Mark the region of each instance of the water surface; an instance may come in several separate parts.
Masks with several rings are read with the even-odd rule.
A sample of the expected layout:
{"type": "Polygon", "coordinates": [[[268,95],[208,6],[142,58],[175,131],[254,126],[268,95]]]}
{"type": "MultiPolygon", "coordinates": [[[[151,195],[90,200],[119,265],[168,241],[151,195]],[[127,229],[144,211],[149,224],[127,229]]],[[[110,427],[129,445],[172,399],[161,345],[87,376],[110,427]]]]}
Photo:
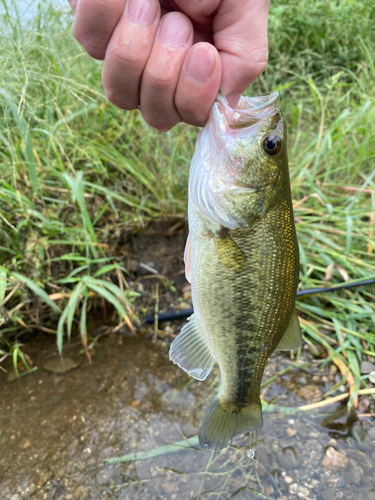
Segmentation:
{"type": "MultiPolygon", "coordinates": [[[[164,500],[187,499],[291,499],[306,498],[320,500],[339,498],[358,500],[375,499],[375,435],[371,419],[361,418],[356,422],[366,434],[366,446],[348,436],[348,429],[328,429],[320,424],[326,414],[264,414],[264,429],[258,433],[254,459],[248,459],[249,437],[245,435],[234,440],[232,446],[218,453],[211,453],[195,448],[184,449],[149,459],[113,465],[106,465],[106,459],[157,448],[196,435],[212,397],[217,391],[217,372],[204,382],[192,380],[168,360],[168,339],[156,345],[140,334],[130,337],[116,333],[99,339],[93,351],[93,362],[90,366],[81,351],[78,339],[64,354],[77,367],[66,373],[53,373],[45,370],[42,365],[55,359],[55,338],[39,334],[27,344],[27,351],[39,370],[10,383],[6,374],[0,372],[0,394],[2,409],[0,417],[0,484],[3,498],[15,500],[23,498],[57,500],[66,500],[70,498],[107,500],[114,499],[164,500]],[[328,445],[337,450],[348,461],[345,470],[332,471],[322,464],[328,445]]],[[[303,387],[314,384],[321,393],[328,387],[330,374],[301,366],[294,368],[268,386],[264,393],[264,398],[281,406],[296,406],[307,403],[296,393],[303,387]]],[[[265,373],[269,376],[289,366],[291,362],[286,355],[274,354],[265,373]]]]}

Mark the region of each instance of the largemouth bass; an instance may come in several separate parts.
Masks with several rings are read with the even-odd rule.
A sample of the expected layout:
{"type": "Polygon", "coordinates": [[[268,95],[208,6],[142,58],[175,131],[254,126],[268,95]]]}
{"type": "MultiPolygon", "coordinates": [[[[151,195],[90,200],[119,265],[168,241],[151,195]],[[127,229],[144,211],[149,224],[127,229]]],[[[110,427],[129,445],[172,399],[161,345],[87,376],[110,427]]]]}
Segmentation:
{"type": "Polygon", "coordinates": [[[170,359],[190,375],[201,381],[207,377],[216,361],[219,365],[221,377],[221,389],[208,411],[199,432],[200,446],[210,450],[219,450],[226,446],[235,435],[260,428],[262,424],[262,411],[259,393],[261,381],[267,359],[275,349],[290,350],[301,346],[301,334],[295,307],[299,263],[298,246],[295,229],[288,168],[286,127],[279,106],[278,92],[268,96],[253,98],[241,98],[237,109],[231,109],[225,98],[219,95],[212,108],[208,122],[199,135],[190,169],[188,214],[189,220],[189,234],[185,252],[186,277],[191,283],[194,312],[171,346],[170,359]]]}

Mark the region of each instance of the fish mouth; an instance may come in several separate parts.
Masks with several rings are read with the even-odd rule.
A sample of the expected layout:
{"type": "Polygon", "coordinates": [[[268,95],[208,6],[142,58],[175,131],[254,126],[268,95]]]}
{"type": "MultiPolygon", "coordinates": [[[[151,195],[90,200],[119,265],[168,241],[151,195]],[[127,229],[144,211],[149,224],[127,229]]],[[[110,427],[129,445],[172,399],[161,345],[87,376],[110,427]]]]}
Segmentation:
{"type": "Polygon", "coordinates": [[[237,129],[246,128],[251,126],[273,116],[279,112],[279,94],[277,91],[267,96],[251,97],[241,97],[235,109],[230,107],[225,97],[220,92],[215,102],[222,111],[226,119],[227,126],[231,129],[237,129]]]}

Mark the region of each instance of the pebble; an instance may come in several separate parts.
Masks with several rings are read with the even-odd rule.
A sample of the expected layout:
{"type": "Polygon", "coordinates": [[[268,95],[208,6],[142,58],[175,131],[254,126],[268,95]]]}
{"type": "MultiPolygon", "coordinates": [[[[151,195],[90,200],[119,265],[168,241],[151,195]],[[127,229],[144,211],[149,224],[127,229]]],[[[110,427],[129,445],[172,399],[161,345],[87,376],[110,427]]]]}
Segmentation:
{"type": "Polygon", "coordinates": [[[289,493],[293,495],[293,494],[297,494],[299,490],[299,487],[297,483],[294,483],[289,486],[289,493]]]}
{"type": "Polygon", "coordinates": [[[76,498],[80,500],[86,500],[89,498],[90,494],[83,486],[79,486],[74,492],[74,498],[76,498]]]}
{"type": "Polygon", "coordinates": [[[334,471],[345,470],[348,464],[348,460],[343,454],[339,452],[333,447],[329,446],[325,451],[325,455],[322,462],[323,468],[334,471]]]}
{"type": "Polygon", "coordinates": [[[287,484],[291,484],[293,481],[292,477],[286,475],[283,479],[284,479],[284,480],[287,484]]]}
{"type": "Polygon", "coordinates": [[[19,445],[21,449],[26,449],[30,447],[31,445],[31,444],[30,440],[26,439],[25,437],[24,440],[23,438],[19,444],[19,445]]]}
{"type": "Polygon", "coordinates": [[[335,490],[331,487],[327,487],[322,493],[321,495],[323,499],[324,500],[330,500],[334,499],[336,495],[335,494],[335,490]]]}
{"type": "Polygon", "coordinates": [[[188,302],[184,301],[180,302],[177,306],[177,309],[183,310],[186,309],[190,309],[192,306],[188,302]]]}
{"type": "Polygon", "coordinates": [[[306,497],[310,494],[310,490],[306,487],[300,487],[299,490],[298,496],[302,498],[306,497]]]}
{"type": "Polygon", "coordinates": [[[361,483],[362,478],[364,474],[364,472],[362,468],[358,466],[354,467],[350,467],[348,471],[345,473],[344,478],[347,483],[355,483],[358,487],[361,483]]]}
{"type": "Polygon", "coordinates": [[[337,488],[344,488],[346,485],[346,483],[344,479],[343,478],[339,478],[336,485],[337,488]]]}
{"type": "Polygon", "coordinates": [[[24,491],[24,493],[26,496],[30,496],[34,494],[36,492],[37,488],[37,487],[34,483],[30,483],[26,488],[24,491]]]}
{"type": "Polygon", "coordinates": [[[39,486],[43,486],[46,483],[51,479],[53,474],[52,471],[40,471],[38,474],[38,479],[37,483],[39,486]]]}
{"type": "Polygon", "coordinates": [[[372,363],[368,361],[362,361],[361,364],[360,371],[361,369],[361,374],[368,374],[374,371],[375,371],[375,364],[372,363]]]}
{"type": "Polygon", "coordinates": [[[307,385],[305,386],[300,388],[297,393],[299,397],[303,399],[308,401],[315,402],[320,400],[322,396],[322,393],[319,388],[315,385],[307,385]]]}
{"type": "Polygon", "coordinates": [[[190,300],[192,298],[191,289],[191,285],[189,284],[187,284],[183,286],[181,290],[183,298],[186,301],[190,300]]]}
{"type": "Polygon", "coordinates": [[[293,437],[297,432],[297,430],[295,429],[293,429],[289,427],[286,430],[286,435],[287,433],[288,437],[293,437]]]}

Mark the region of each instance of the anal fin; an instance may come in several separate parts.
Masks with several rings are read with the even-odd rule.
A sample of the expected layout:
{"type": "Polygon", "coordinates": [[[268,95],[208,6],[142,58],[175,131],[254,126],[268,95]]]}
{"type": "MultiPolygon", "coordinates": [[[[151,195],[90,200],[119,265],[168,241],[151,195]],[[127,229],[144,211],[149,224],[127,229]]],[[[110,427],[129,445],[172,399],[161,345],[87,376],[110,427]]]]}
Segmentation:
{"type": "Polygon", "coordinates": [[[199,380],[204,380],[211,371],[215,361],[209,346],[205,338],[205,333],[200,331],[193,314],[188,320],[189,322],[184,326],[179,334],[170,347],[169,356],[171,360],[191,376],[199,380]]]}
{"type": "Polygon", "coordinates": [[[296,310],[294,310],[288,325],[276,349],[277,350],[293,350],[297,349],[301,346],[302,342],[300,327],[298,317],[296,310]]]}

